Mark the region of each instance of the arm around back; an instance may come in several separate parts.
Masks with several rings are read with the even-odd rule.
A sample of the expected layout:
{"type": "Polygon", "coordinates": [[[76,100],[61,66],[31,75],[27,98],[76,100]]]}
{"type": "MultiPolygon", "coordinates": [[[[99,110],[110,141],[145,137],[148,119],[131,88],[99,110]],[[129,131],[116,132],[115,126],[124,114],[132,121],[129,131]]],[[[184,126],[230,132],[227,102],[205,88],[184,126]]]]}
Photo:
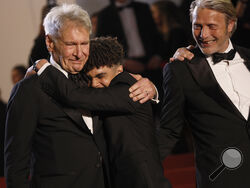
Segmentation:
{"type": "Polygon", "coordinates": [[[85,109],[85,110],[96,111],[118,112],[125,113],[134,113],[138,105],[141,105],[137,102],[134,102],[129,96],[129,89],[130,85],[123,83],[119,83],[107,88],[81,88],[77,87],[74,83],[66,78],[62,73],[52,66],[48,66],[44,71],[39,77],[40,82],[44,91],[55,99],[64,104],[71,107],[85,109]]]}

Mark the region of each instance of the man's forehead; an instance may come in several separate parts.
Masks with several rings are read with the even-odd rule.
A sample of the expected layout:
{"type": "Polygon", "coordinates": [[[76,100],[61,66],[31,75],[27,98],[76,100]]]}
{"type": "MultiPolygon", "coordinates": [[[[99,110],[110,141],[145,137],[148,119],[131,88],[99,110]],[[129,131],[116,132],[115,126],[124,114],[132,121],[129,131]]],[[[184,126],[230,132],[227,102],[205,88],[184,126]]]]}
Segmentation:
{"type": "Polygon", "coordinates": [[[226,16],[222,13],[216,10],[207,8],[200,7],[196,7],[193,12],[192,16],[193,20],[194,21],[198,19],[207,20],[212,20],[212,18],[218,18],[218,16],[220,17],[224,17],[226,16]]]}
{"type": "Polygon", "coordinates": [[[108,74],[108,72],[113,68],[106,66],[102,66],[98,68],[96,67],[91,70],[86,74],[88,74],[92,76],[96,76],[102,74],[108,74]]]}
{"type": "Polygon", "coordinates": [[[90,35],[90,34],[87,28],[82,25],[74,23],[75,22],[69,22],[69,21],[65,24],[64,24],[62,28],[60,28],[59,32],[58,30],[59,36],[60,37],[64,37],[70,34],[72,34],[72,32],[76,31],[80,32],[77,34],[85,35],[85,37],[89,39],[90,35]]]}

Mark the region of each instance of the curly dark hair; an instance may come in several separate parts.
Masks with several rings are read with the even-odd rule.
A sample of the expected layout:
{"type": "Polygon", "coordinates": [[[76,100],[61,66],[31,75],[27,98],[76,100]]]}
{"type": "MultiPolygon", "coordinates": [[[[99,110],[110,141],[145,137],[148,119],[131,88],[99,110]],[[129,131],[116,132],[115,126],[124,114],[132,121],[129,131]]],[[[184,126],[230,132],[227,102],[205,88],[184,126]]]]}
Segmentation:
{"type": "Polygon", "coordinates": [[[117,41],[117,38],[107,37],[98,37],[90,40],[90,54],[88,60],[85,65],[83,71],[86,73],[93,69],[94,68],[98,68],[102,66],[106,66],[111,67],[114,65],[120,65],[122,64],[122,60],[124,56],[124,53],[122,45],[117,41]]]}

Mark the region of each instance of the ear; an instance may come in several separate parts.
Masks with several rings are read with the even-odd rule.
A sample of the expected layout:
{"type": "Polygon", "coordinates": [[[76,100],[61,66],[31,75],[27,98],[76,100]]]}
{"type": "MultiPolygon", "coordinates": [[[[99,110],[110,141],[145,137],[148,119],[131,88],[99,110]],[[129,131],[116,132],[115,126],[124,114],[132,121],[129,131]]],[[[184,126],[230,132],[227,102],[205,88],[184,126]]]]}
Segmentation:
{"type": "Polygon", "coordinates": [[[46,45],[49,52],[53,52],[54,50],[54,43],[51,36],[50,35],[46,35],[46,45]]]}
{"type": "Polygon", "coordinates": [[[232,32],[234,27],[236,23],[236,21],[232,20],[230,20],[228,24],[228,32],[231,33],[232,32]]]}
{"type": "Polygon", "coordinates": [[[123,72],[123,66],[121,65],[119,65],[117,69],[117,73],[119,74],[119,73],[123,72]]]}

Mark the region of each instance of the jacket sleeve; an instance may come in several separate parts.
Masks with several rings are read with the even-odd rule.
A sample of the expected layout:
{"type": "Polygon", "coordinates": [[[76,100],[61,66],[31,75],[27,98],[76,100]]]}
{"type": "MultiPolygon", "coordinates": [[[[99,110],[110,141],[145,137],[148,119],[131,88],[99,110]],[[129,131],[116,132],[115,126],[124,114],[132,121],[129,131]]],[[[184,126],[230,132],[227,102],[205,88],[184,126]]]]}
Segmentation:
{"type": "Polygon", "coordinates": [[[171,64],[167,64],[164,68],[163,73],[163,88],[164,92],[162,108],[161,115],[160,126],[157,132],[157,136],[161,158],[164,159],[167,155],[171,153],[171,151],[181,136],[182,129],[185,123],[184,110],[184,105],[185,99],[181,84],[174,72],[172,68],[171,64]]]}
{"type": "Polygon", "coordinates": [[[99,112],[109,112],[134,113],[136,109],[140,104],[139,102],[134,102],[129,96],[129,89],[130,85],[123,83],[114,84],[114,85],[107,88],[81,88],[77,87],[74,83],[66,78],[62,73],[52,66],[48,66],[44,71],[39,77],[40,82],[44,91],[55,99],[61,103],[70,107],[79,108],[92,111],[99,112]]]}
{"type": "Polygon", "coordinates": [[[14,88],[10,97],[8,104],[7,110],[7,114],[5,132],[5,173],[7,188],[29,188],[29,179],[30,171],[31,155],[32,141],[35,130],[37,123],[37,119],[38,113],[35,106],[37,106],[34,99],[35,98],[34,93],[32,94],[31,88],[27,88],[19,83],[14,88]]]}

